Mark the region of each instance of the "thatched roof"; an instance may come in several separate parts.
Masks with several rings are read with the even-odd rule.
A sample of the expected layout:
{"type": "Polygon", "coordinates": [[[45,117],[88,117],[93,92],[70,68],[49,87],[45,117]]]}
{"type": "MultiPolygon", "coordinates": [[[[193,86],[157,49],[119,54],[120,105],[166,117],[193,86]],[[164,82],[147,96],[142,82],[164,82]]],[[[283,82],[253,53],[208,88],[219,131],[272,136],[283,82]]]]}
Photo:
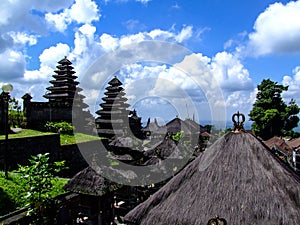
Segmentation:
{"type": "Polygon", "coordinates": [[[142,128],[142,132],[150,132],[152,135],[157,134],[163,134],[163,135],[167,133],[167,129],[166,126],[162,125],[164,126],[159,126],[157,121],[156,118],[155,118],[153,122],[150,122],[150,118],[149,117],[146,127],[142,128]]]}
{"type": "Polygon", "coordinates": [[[175,225],[190,224],[197,225],[202,224],[206,225],[211,218],[216,215],[226,219],[228,223],[233,225],[240,224],[300,224],[300,178],[291,170],[271,153],[269,149],[257,139],[249,133],[236,133],[230,132],[217,141],[179,173],[161,189],[144,202],[128,213],[125,217],[125,221],[140,225],[169,224],[175,225]]]}
{"type": "Polygon", "coordinates": [[[165,159],[169,157],[174,158],[182,158],[187,152],[189,150],[178,142],[175,141],[170,138],[166,137],[167,138],[164,138],[162,142],[156,146],[155,146],[151,149],[144,152],[144,155],[147,157],[157,157],[161,159],[165,159]]]}
{"type": "MultiPolygon", "coordinates": [[[[167,123],[166,125],[167,129],[167,131],[173,134],[175,134],[181,131],[184,131],[185,134],[190,134],[192,132],[191,129],[193,127],[188,126],[190,125],[186,123],[179,118],[177,117],[167,123]]],[[[200,130],[200,127],[199,128],[200,130]]]]}
{"type": "Polygon", "coordinates": [[[120,185],[112,182],[107,179],[96,172],[93,168],[89,167],[88,167],[78,173],[71,179],[68,182],[64,187],[65,190],[70,191],[77,193],[91,195],[97,196],[101,196],[120,187],[120,185]]]}
{"type": "Polygon", "coordinates": [[[199,132],[201,133],[206,131],[206,129],[202,126],[193,120],[188,118],[189,119],[185,119],[184,122],[189,128],[192,132],[199,132]]]}

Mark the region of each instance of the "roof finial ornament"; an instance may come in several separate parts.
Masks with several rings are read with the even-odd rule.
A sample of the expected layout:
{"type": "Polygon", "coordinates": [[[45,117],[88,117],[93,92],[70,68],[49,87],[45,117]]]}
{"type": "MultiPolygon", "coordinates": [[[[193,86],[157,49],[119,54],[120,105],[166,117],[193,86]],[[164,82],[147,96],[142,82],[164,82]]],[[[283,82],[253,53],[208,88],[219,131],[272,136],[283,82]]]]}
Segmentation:
{"type": "Polygon", "coordinates": [[[244,114],[243,114],[238,111],[238,112],[232,115],[232,120],[234,124],[233,132],[239,132],[244,131],[244,127],[243,126],[245,121],[245,117],[244,114]]]}
{"type": "Polygon", "coordinates": [[[208,225],[227,225],[227,221],[223,218],[219,218],[219,216],[215,216],[209,220],[207,224],[208,225]]]}

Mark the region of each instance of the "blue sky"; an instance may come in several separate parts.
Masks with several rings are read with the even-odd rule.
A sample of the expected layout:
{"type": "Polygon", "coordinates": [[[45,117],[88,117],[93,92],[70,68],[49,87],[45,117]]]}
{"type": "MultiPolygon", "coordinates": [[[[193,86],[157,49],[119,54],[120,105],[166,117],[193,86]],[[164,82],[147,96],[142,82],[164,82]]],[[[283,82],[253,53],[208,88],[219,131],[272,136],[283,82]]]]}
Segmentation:
{"type": "Polygon", "coordinates": [[[0,83],[9,82],[15,86],[11,95],[20,99],[27,92],[33,96],[33,101],[46,101],[42,96],[46,91],[58,61],[66,56],[72,61],[86,96],[85,100],[90,106],[91,112],[98,111],[106,79],[115,74],[101,74],[108,65],[101,62],[101,57],[109,58],[117,51],[121,52],[128,47],[132,53],[135,44],[150,40],[152,44],[147,45],[137,53],[139,61],[130,60],[118,55],[119,64],[112,60],[108,68],[118,65],[120,70],[115,71],[123,82],[131,105],[135,107],[144,121],[155,116],[164,121],[174,118],[177,114],[183,118],[195,116],[201,120],[214,119],[230,119],[233,112],[240,111],[248,114],[255,99],[257,85],[265,78],[269,78],[279,83],[289,86],[289,91],[283,95],[287,102],[293,97],[300,104],[300,1],[244,0],[196,0],[192,1],[180,0],[71,0],[13,0],[2,0],[0,11],[0,83]],[[89,74],[91,81],[87,77],[87,70],[96,62],[102,66],[97,77],[89,74]],[[167,43],[173,43],[178,50],[183,47],[187,49],[186,55],[177,56],[167,43]],[[160,49],[155,48],[155,42],[167,42],[160,49]],[[140,62],[149,58],[161,61],[155,63],[140,62]],[[208,71],[214,80],[205,75],[204,70],[208,71]],[[195,58],[200,61],[195,65],[195,58]],[[167,84],[168,79],[172,85],[167,84]]]}

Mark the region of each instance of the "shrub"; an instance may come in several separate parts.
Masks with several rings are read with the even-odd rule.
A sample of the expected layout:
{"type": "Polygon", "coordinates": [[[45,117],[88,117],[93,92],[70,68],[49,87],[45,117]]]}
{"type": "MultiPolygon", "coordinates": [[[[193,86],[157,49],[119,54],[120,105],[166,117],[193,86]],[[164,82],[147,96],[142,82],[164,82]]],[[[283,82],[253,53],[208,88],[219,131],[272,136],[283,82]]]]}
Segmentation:
{"type": "Polygon", "coordinates": [[[180,131],[176,133],[177,134],[171,135],[171,137],[172,139],[178,142],[181,141],[184,135],[184,131],[180,131]]]}
{"type": "Polygon", "coordinates": [[[61,122],[47,122],[45,126],[46,130],[52,132],[60,133],[65,134],[73,134],[74,126],[70,123],[63,121],[61,122]]]}
{"type": "Polygon", "coordinates": [[[29,208],[27,214],[31,216],[33,220],[34,224],[45,224],[45,221],[53,220],[56,209],[56,205],[54,200],[51,197],[49,193],[54,187],[53,183],[57,178],[54,176],[63,169],[65,168],[65,161],[50,163],[49,160],[49,153],[39,154],[36,156],[31,156],[31,159],[29,159],[30,165],[28,166],[19,166],[18,172],[20,173],[24,183],[22,188],[28,193],[24,197],[26,201],[29,208]]]}

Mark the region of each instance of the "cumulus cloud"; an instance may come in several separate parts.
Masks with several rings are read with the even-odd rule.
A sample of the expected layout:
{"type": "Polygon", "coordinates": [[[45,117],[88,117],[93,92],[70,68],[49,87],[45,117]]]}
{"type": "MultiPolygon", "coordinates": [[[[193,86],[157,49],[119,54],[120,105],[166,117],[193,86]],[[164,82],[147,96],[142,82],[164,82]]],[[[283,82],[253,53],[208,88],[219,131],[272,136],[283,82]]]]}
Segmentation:
{"type": "Polygon", "coordinates": [[[210,65],[211,71],[214,76],[219,83],[222,89],[228,92],[232,91],[249,90],[253,89],[253,82],[249,76],[249,72],[244,66],[238,58],[232,54],[227,52],[220,52],[215,55],[212,59],[210,65]]]}
{"type": "Polygon", "coordinates": [[[48,23],[49,24],[56,28],[58,31],[62,32],[66,30],[69,24],[73,23],[71,22],[76,22],[80,24],[84,24],[99,20],[100,16],[97,4],[92,0],[75,0],[75,3],[69,8],[64,9],[62,12],[58,13],[49,13],[45,14],[45,18],[48,23]]]}
{"type": "Polygon", "coordinates": [[[60,1],[46,0],[41,1],[37,0],[28,0],[24,1],[20,0],[16,0],[12,1],[8,0],[2,0],[1,2],[0,15],[1,13],[0,24],[0,31],[4,32],[13,31],[17,31],[21,28],[28,29],[33,32],[40,33],[47,32],[43,18],[39,14],[33,12],[54,12],[62,9],[69,6],[73,0],[60,1]]]}
{"type": "Polygon", "coordinates": [[[27,33],[23,32],[13,32],[13,31],[8,33],[12,38],[13,39],[15,44],[19,44],[24,45],[28,44],[30,46],[37,44],[37,40],[38,36],[36,35],[31,35],[27,33]]]}
{"type": "Polygon", "coordinates": [[[284,5],[283,3],[278,2],[271,5],[262,13],[258,17],[255,22],[254,27],[254,32],[249,34],[249,43],[248,47],[252,54],[259,55],[263,55],[273,53],[283,53],[300,52],[300,0],[296,1],[292,1],[284,5]]]}
{"type": "Polygon", "coordinates": [[[184,26],[180,31],[176,33],[174,30],[174,32],[165,30],[158,29],[154,29],[148,32],[141,32],[134,34],[124,35],[120,37],[115,37],[109,34],[105,33],[103,33],[100,37],[100,41],[98,44],[102,47],[105,52],[109,51],[117,49],[117,48],[132,44],[133,43],[137,43],[143,41],[149,40],[153,40],[170,41],[180,43],[185,41],[191,38],[192,34],[192,31],[193,27],[191,26],[184,26]]]}
{"type": "Polygon", "coordinates": [[[26,71],[24,75],[24,77],[25,81],[29,81],[32,82],[37,80],[41,81],[42,80],[46,81],[50,79],[51,75],[57,64],[57,61],[69,55],[70,49],[68,45],[60,43],[59,42],[56,46],[52,46],[49,48],[44,50],[40,56],[39,57],[40,62],[40,66],[39,70],[26,71]]]}
{"type": "Polygon", "coordinates": [[[288,102],[292,99],[295,99],[297,104],[299,104],[300,102],[300,66],[297,66],[293,71],[293,75],[289,76],[287,75],[283,77],[282,84],[286,86],[289,86],[288,91],[284,92],[283,91],[283,96],[286,102],[288,102]]]}
{"type": "Polygon", "coordinates": [[[12,1],[8,0],[2,0],[0,10],[0,50],[0,57],[2,58],[1,67],[2,72],[7,74],[8,70],[13,71],[17,71],[18,75],[19,76],[24,74],[24,69],[25,63],[23,53],[19,50],[25,46],[31,46],[36,44],[39,36],[46,33],[47,29],[41,12],[51,12],[63,9],[65,7],[71,4],[72,0],[60,1],[46,0],[42,1],[36,0],[26,0],[28,1],[16,0],[12,1]]]}
{"type": "Polygon", "coordinates": [[[228,115],[232,115],[238,111],[245,114],[246,115],[251,110],[256,99],[257,89],[257,88],[252,89],[254,90],[246,91],[238,91],[230,93],[228,95],[226,98],[227,113],[228,115]]]}
{"type": "Polygon", "coordinates": [[[100,36],[100,40],[99,44],[104,51],[106,52],[114,50],[119,46],[119,39],[110,35],[106,33],[105,33],[100,36]]]}

